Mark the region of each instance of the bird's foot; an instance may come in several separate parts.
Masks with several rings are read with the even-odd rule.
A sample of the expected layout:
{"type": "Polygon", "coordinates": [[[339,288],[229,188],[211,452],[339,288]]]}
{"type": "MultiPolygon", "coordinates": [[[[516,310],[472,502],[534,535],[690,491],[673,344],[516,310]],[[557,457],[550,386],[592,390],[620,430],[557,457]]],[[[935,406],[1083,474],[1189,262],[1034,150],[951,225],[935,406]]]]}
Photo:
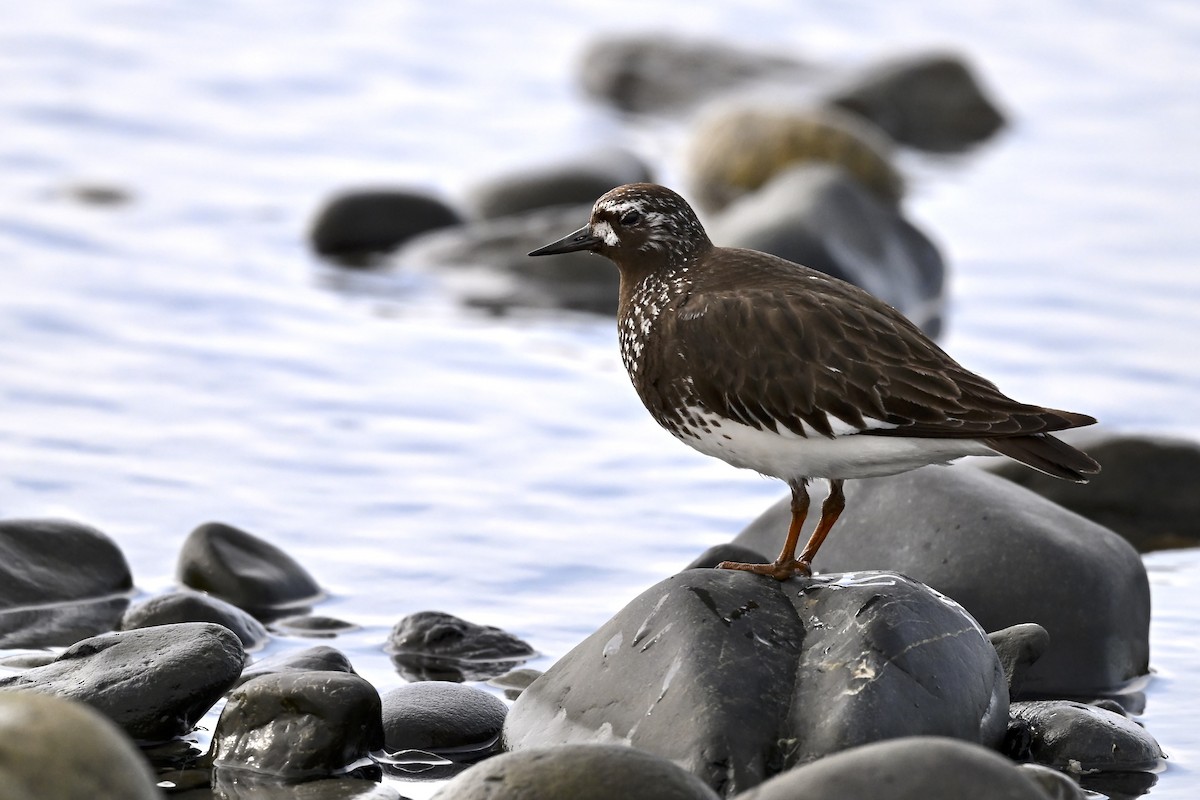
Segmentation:
{"type": "Polygon", "coordinates": [[[808,563],[795,559],[790,559],[785,561],[778,560],[771,563],[764,563],[722,562],[717,565],[718,569],[740,570],[771,577],[779,581],[784,581],[796,576],[810,577],[812,573],[811,567],[808,563]]]}

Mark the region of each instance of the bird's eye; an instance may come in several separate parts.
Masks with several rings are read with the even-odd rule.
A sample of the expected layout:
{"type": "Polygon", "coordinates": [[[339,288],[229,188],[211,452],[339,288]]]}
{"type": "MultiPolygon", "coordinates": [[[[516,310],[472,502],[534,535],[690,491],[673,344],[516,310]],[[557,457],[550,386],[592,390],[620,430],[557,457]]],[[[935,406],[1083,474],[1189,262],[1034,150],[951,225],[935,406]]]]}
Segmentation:
{"type": "Polygon", "coordinates": [[[620,223],[625,226],[636,224],[641,219],[641,214],[636,210],[630,210],[621,216],[620,223]]]}

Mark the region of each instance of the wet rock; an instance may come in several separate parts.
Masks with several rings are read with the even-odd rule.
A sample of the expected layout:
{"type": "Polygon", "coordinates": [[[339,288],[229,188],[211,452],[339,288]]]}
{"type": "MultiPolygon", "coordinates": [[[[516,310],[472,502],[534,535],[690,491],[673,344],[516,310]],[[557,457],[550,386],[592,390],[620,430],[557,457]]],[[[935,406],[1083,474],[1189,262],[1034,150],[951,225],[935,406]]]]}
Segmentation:
{"type": "Polygon", "coordinates": [[[1200,542],[1200,444],[1187,440],[1167,437],[1115,434],[1100,430],[1069,436],[1071,443],[1083,448],[1103,465],[1103,470],[1085,485],[1060,481],[1010,462],[996,464],[992,471],[1122,535],[1140,552],[1176,547],[1192,547],[1200,542]]]}
{"type": "Polygon", "coordinates": [[[340,634],[356,630],[360,627],[353,623],[333,618],[316,615],[296,615],[273,620],[271,624],[271,629],[283,635],[298,636],[312,638],[333,638],[340,634]]]}
{"type": "Polygon", "coordinates": [[[450,291],[468,304],[503,311],[515,308],[559,308],[615,315],[618,297],[619,273],[610,264],[590,253],[570,253],[530,259],[527,253],[588,223],[594,198],[585,205],[546,209],[446,229],[417,238],[395,254],[395,261],[404,269],[435,271],[450,291]]]}
{"type": "MultiPolygon", "coordinates": [[[[320,778],[315,780],[295,781],[243,770],[219,768],[214,770],[212,792],[205,798],[197,796],[194,800],[208,800],[209,796],[217,800],[404,800],[401,794],[389,786],[378,783],[375,778],[361,779],[350,777],[320,778]]],[[[171,794],[172,799],[192,800],[191,796],[171,794]]]]}
{"type": "MultiPolygon", "coordinates": [[[[1036,696],[1098,696],[1116,690],[1148,672],[1150,596],[1145,568],[1136,552],[1116,534],[1001,478],[966,464],[952,467],[928,467],[895,476],[846,482],[846,510],[816,558],[814,567],[821,572],[889,568],[919,580],[961,603],[988,631],[1028,622],[1036,622],[1050,634],[1050,647],[1027,671],[1022,692],[1036,696]]],[[[736,543],[764,552],[778,552],[790,518],[787,501],[780,501],[738,535],[736,543]]],[[[820,508],[822,486],[813,490],[813,508],[820,508]]],[[[812,529],[813,513],[801,539],[812,529]]]]}
{"type": "Polygon", "coordinates": [[[1038,763],[1078,774],[1095,771],[1152,771],[1160,767],[1165,756],[1155,739],[1138,724],[1124,716],[1099,707],[1066,700],[1043,700],[1013,703],[1011,709],[1012,718],[1028,723],[1031,733],[1030,758],[1038,763]]]}
{"type": "Polygon", "coordinates": [[[559,661],[525,691],[510,710],[504,733],[506,746],[515,750],[566,743],[615,742],[642,749],[685,767],[719,793],[731,795],[801,763],[870,741],[920,734],[943,735],[998,745],[1007,726],[1007,690],[997,655],[979,626],[956,604],[905,577],[890,573],[866,573],[779,582],[742,572],[691,569],[650,588],[559,661]]]}
{"type": "Polygon", "coordinates": [[[786,81],[805,78],[811,71],[805,64],[789,57],[736,48],[717,41],[684,39],[654,34],[643,36],[621,36],[598,39],[587,48],[581,60],[579,75],[584,91],[592,98],[629,112],[667,112],[681,110],[736,87],[767,80],[786,81]]]}
{"type": "Polygon", "coordinates": [[[253,663],[245,668],[238,680],[238,685],[265,674],[273,674],[311,672],[343,672],[351,674],[357,674],[348,658],[339,650],[326,646],[315,646],[301,650],[280,653],[253,663]]]}
{"type": "Polygon", "coordinates": [[[515,700],[535,680],[543,674],[540,670],[528,668],[519,668],[488,680],[488,685],[502,689],[507,700],[515,700]]]}
{"type": "Polygon", "coordinates": [[[1014,764],[986,748],[956,740],[933,737],[910,737],[856,747],[789,771],[747,792],[737,795],[737,800],[826,800],[830,798],[853,798],[861,800],[956,800],[969,797],[973,800],[1051,800],[1038,781],[1014,764]]]}
{"type": "Polygon", "coordinates": [[[459,762],[464,754],[470,754],[469,760],[477,760],[491,753],[502,729],[508,707],[498,698],[482,690],[452,682],[430,681],[403,686],[386,693],[382,699],[385,749],[390,753],[408,750],[417,750],[444,755],[459,762]],[[450,755],[445,751],[458,751],[450,755]]]}
{"type": "Polygon", "coordinates": [[[1022,772],[1028,777],[1032,778],[1042,789],[1050,800],[1088,800],[1089,796],[1077,782],[1067,775],[1051,768],[1036,764],[1027,763],[1018,765],[1022,772]]]}
{"type": "Polygon", "coordinates": [[[151,769],[132,741],[108,719],[85,705],[60,698],[24,692],[0,692],[0,795],[7,800],[33,800],[37,798],[72,800],[158,800],[161,796],[151,769]]]}
{"type": "Polygon", "coordinates": [[[458,682],[484,680],[501,674],[537,655],[532,647],[517,637],[496,627],[476,624],[442,612],[424,611],[408,615],[395,625],[389,636],[387,649],[401,675],[410,681],[441,680],[458,682]]]}
{"type": "Polygon", "coordinates": [[[1008,627],[1002,630],[989,633],[989,638],[996,650],[1004,669],[1011,696],[1018,696],[1027,671],[1046,651],[1050,645],[1050,636],[1043,627],[1034,623],[1026,623],[1008,627]]]}
{"type": "Polygon", "coordinates": [[[194,592],[182,591],[169,593],[151,598],[128,609],[121,619],[120,630],[128,630],[181,622],[212,622],[228,628],[237,635],[246,651],[261,649],[271,638],[265,627],[257,620],[241,609],[218,598],[194,592]]]}
{"type": "Polygon", "coordinates": [[[187,587],[216,596],[260,618],[273,618],[309,606],[324,596],[315,579],[297,562],[277,547],[243,530],[218,522],[200,525],[188,537],[181,550],[177,570],[178,581],[187,587]]]}
{"type": "Polygon", "coordinates": [[[403,189],[362,189],[344,192],[331,199],[317,215],[310,234],[311,246],[319,254],[335,260],[344,266],[370,266],[376,256],[389,252],[416,235],[462,222],[460,214],[441,201],[423,192],[403,189]]]}
{"type": "Polygon", "coordinates": [[[829,101],[836,106],[861,115],[875,124],[897,142],[922,150],[942,153],[959,152],[988,139],[1005,125],[1003,115],[987,95],[965,62],[957,55],[946,53],[923,53],[878,63],[848,79],[840,89],[830,94],[829,101]]]}
{"type": "Polygon", "coordinates": [[[630,747],[594,744],[535,749],[503,754],[480,763],[460,775],[435,794],[435,800],[611,800],[717,800],[717,795],[697,778],[669,761],[630,747]]]}
{"type": "Polygon", "coordinates": [[[832,109],[739,106],[724,109],[710,115],[697,126],[692,136],[687,160],[691,186],[700,205],[711,212],[723,209],[732,202],[763,187],[774,177],[800,164],[831,164],[840,168],[886,205],[895,206],[903,196],[905,181],[891,163],[891,142],[878,129],[859,117],[832,109]]]}
{"type": "Polygon", "coordinates": [[[336,772],[367,756],[383,744],[380,697],[372,685],[357,675],[342,672],[305,672],[262,674],[232,691],[214,730],[212,752],[214,765],[290,777],[325,775],[336,772]]]}
{"type": "Polygon", "coordinates": [[[92,527],[68,521],[49,519],[11,519],[0,521],[0,648],[65,646],[92,635],[113,629],[128,604],[128,595],[132,589],[132,575],[123,554],[109,537],[92,527]]]}
{"type": "Polygon", "coordinates": [[[946,268],[938,249],[895,208],[880,202],[844,171],[828,164],[811,164],[791,168],[770,181],[760,192],[745,196],[711,221],[709,232],[714,242],[724,246],[749,248],[768,252],[855,284],[897,308],[932,337],[940,331],[946,268]]]}
{"type": "Polygon", "coordinates": [[[635,154],[619,148],[607,148],[578,156],[565,163],[527,169],[488,180],[471,189],[467,197],[467,205],[474,216],[483,219],[492,219],[555,206],[589,206],[609,190],[623,184],[650,181],[652,177],[649,166],[635,154]]]}
{"type": "Polygon", "coordinates": [[[86,639],[65,650],[50,664],[0,679],[0,688],[54,695],[87,703],[123,728],[132,738],[148,742],[161,741],[186,734],[236,680],[244,662],[244,653],[237,636],[224,627],[209,623],[184,623],[106,634],[86,639]]]}
{"type": "Polygon", "coordinates": [[[750,548],[730,543],[722,543],[711,547],[706,550],[684,569],[713,568],[725,561],[753,563],[763,563],[771,560],[761,553],[750,548]]]}

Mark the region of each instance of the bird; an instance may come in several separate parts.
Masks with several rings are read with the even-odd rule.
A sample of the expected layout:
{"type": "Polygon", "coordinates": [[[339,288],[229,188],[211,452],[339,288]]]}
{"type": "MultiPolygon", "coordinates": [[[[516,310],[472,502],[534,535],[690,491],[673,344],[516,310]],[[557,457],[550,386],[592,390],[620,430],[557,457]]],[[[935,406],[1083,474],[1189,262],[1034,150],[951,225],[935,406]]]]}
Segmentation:
{"type": "Polygon", "coordinates": [[[700,452],[784,481],[791,491],[791,520],[780,554],[770,563],[721,562],[718,568],[743,570],[781,580],[812,574],[812,561],[845,507],[844,481],[890,475],[967,456],[1004,456],[1061,479],[1082,483],[1101,468],[1095,460],[1051,434],[1097,422],[1092,416],[1019,402],[1002,393],[995,384],[962,366],[895,308],[852,284],[762,251],[714,246],[690,204],[676,192],[656,183],[622,184],[598,198],[585,226],[528,254],[534,256],[589,251],[613,261],[619,270],[618,339],[621,358],[638,396],[654,419],[671,434],[700,452]],[[813,533],[797,554],[802,527],[809,510],[809,481],[825,479],[830,487],[813,533]]]}

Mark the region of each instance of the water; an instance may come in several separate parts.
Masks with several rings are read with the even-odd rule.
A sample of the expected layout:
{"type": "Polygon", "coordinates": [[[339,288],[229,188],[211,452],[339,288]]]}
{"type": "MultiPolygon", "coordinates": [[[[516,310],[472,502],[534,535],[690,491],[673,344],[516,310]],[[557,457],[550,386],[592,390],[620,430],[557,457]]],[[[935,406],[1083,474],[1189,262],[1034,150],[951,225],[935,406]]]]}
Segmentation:
{"type": "MultiPolygon", "coordinates": [[[[424,185],[455,198],[474,178],[605,144],[628,143],[661,160],[667,180],[679,178],[678,130],[630,127],[578,98],[571,75],[580,48],[598,32],[668,29],[785,51],[832,65],[851,65],[899,51],[945,45],[966,53],[1016,123],[998,140],[950,166],[907,160],[918,179],[908,212],[939,242],[953,268],[947,349],[1018,397],[1093,413],[1113,428],[1200,438],[1194,346],[1200,339],[1200,231],[1194,220],[1200,173],[1200,12],[1190,3],[994,3],[838,4],[763,2],[724,5],[530,2],[503,9],[482,2],[240,3],[67,2],[8,8],[0,35],[0,172],[0,482],[0,515],[65,516],[98,525],[121,543],[145,592],[168,588],[181,539],[197,524],[216,518],[265,536],[307,564],[333,595],[318,611],[364,625],[336,642],[383,692],[401,683],[380,648],[389,627],[406,613],[434,608],[517,632],[545,654],[531,665],[545,668],[643,589],[733,533],[782,492],[778,485],[691,452],[658,429],[640,407],[619,365],[612,322],[583,315],[533,314],[497,319],[462,310],[430,280],[406,276],[341,289],[335,272],[312,259],[303,242],[311,216],[328,194],[353,185],[424,185]],[[93,206],[71,198],[78,185],[116,186],[132,195],[128,204],[93,206]]],[[[1192,797],[1200,754],[1196,602],[1200,556],[1189,551],[1148,556],[1155,601],[1152,684],[1144,720],[1172,758],[1153,796],[1192,797]]]]}

